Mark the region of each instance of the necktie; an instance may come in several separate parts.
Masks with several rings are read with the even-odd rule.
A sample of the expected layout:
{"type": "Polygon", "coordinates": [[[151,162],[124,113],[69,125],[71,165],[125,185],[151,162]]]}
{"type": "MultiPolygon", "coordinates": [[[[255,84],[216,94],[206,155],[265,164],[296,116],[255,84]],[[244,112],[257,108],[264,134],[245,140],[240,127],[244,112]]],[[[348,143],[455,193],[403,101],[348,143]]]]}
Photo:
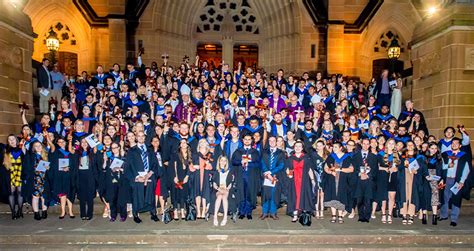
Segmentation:
{"type": "Polygon", "coordinates": [[[275,153],[274,155],[275,151],[273,150],[271,150],[270,159],[270,170],[273,166],[273,165],[275,158],[275,153]]]}
{"type": "Polygon", "coordinates": [[[148,172],[149,168],[147,154],[145,147],[146,146],[141,146],[141,156],[144,166],[144,171],[148,172]]]}
{"type": "Polygon", "coordinates": [[[363,153],[363,159],[364,161],[367,157],[367,153],[363,153]]]}

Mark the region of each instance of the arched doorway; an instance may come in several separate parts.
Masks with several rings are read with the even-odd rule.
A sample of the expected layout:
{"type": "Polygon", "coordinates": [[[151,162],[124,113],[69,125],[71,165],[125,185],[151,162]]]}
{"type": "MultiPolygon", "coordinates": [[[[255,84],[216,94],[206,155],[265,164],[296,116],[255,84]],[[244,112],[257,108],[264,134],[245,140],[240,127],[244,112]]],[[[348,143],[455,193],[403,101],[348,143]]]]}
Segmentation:
{"type": "Polygon", "coordinates": [[[197,47],[197,54],[200,58],[201,63],[202,62],[207,62],[209,69],[214,69],[220,65],[221,65],[222,59],[222,45],[221,45],[217,43],[199,43],[197,47]]]}
{"type": "MultiPolygon", "coordinates": [[[[58,62],[60,71],[69,75],[70,76],[74,76],[78,75],[78,57],[76,53],[60,51],[55,57],[56,61],[58,62]]],[[[47,54],[44,54],[44,57],[49,58],[49,53],[45,53],[47,54]]]]}
{"type": "Polygon", "coordinates": [[[256,71],[256,70],[258,66],[258,47],[259,46],[255,45],[239,44],[241,45],[234,45],[233,52],[233,62],[234,68],[237,67],[239,61],[240,62],[242,63],[242,70],[243,70],[249,67],[256,71]]]}
{"type": "Polygon", "coordinates": [[[378,78],[384,69],[388,69],[392,72],[396,72],[399,73],[403,72],[404,68],[404,62],[399,60],[395,60],[393,61],[389,59],[376,59],[378,60],[373,60],[372,69],[372,77],[374,78],[378,78]]]}

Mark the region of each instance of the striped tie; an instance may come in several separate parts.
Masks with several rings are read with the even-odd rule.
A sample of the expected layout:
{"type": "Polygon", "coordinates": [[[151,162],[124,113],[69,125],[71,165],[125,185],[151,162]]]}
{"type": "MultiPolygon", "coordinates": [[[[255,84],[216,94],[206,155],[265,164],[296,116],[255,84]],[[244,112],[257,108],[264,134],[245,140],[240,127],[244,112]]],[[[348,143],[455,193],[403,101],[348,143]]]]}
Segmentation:
{"type": "Polygon", "coordinates": [[[271,150],[270,161],[270,168],[274,167],[273,166],[274,161],[275,157],[274,155],[275,151],[273,150],[271,150]]]}
{"type": "Polygon", "coordinates": [[[144,145],[142,146],[141,147],[141,156],[144,166],[144,171],[148,172],[149,169],[148,160],[146,149],[144,145]]]}

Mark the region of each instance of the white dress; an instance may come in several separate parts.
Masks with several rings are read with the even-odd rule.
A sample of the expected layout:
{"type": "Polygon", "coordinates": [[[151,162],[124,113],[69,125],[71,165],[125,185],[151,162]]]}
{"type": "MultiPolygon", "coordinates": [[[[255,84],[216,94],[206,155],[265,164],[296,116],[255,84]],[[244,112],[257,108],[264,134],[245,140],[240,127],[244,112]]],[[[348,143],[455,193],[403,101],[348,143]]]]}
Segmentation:
{"type": "Polygon", "coordinates": [[[402,94],[401,89],[395,87],[392,92],[391,101],[390,111],[393,116],[398,119],[399,116],[401,112],[402,98],[402,94]]]}

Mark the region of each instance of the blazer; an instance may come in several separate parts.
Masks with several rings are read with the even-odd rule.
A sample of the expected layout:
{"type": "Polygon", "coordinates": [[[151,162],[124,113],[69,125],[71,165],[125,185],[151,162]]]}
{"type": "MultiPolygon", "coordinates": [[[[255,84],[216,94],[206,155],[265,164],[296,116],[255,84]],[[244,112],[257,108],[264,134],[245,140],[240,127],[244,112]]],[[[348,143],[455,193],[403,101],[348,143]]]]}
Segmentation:
{"type": "Polygon", "coordinates": [[[45,88],[52,89],[52,82],[53,82],[50,75],[45,68],[44,68],[42,64],[37,70],[37,79],[38,83],[37,87],[40,88],[45,88]]]}

